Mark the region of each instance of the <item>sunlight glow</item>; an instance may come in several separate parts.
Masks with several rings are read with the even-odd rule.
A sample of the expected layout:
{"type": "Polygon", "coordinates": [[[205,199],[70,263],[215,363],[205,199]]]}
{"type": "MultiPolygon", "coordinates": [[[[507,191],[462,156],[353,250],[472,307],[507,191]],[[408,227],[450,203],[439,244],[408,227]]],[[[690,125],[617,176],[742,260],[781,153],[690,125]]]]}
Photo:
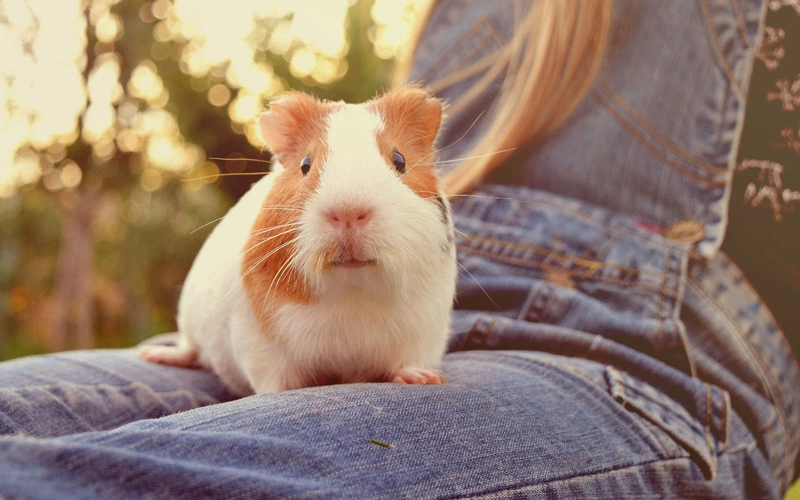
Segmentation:
{"type": "MultiPolygon", "coordinates": [[[[140,185],[146,192],[162,188],[170,176],[211,169],[200,146],[187,142],[179,130],[170,97],[156,65],[176,61],[183,72],[191,76],[191,89],[206,94],[210,105],[227,109],[234,130],[245,135],[256,148],[262,146],[254,121],[270,97],[286,89],[287,82],[277,77],[269,61],[283,57],[293,76],[311,85],[330,85],[344,76],[348,67],[345,58],[350,50],[345,32],[348,12],[356,0],[237,0],[229,3],[216,0],[155,0],[142,6],[138,16],[153,27],[153,45],[145,49],[153,58],[136,65],[125,88],[120,84],[123,57],[115,52],[115,43],[125,36],[122,17],[115,13],[115,0],[0,0],[2,19],[0,31],[0,197],[12,195],[19,186],[41,182],[49,190],[71,189],[81,184],[85,166],[66,161],[64,148],[81,136],[92,148],[92,160],[101,164],[112,159],[117,152],[143,153],[140,185]],[[97,55],[84,83],[87,28],[98,38],[97,55]]],[[[376,24],[369,34],[377,56],[388,59],[397,56],[408,42],[416,14],[427,0],[375,0],[370,14],[376,24]]]]}

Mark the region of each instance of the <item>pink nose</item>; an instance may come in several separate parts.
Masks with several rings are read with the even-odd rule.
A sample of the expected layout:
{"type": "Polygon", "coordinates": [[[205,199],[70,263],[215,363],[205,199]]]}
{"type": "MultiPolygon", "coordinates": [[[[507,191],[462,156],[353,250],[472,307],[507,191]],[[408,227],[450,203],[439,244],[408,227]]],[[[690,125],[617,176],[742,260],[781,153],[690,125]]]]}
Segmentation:
{"type": "Polygon", "coordinates": [[[341,207],[328,210],[326,213],[327,220],[334,228],[339,229],[362,228],[368,223],[372,216],[372,210],[362,207],[341,207]]]}

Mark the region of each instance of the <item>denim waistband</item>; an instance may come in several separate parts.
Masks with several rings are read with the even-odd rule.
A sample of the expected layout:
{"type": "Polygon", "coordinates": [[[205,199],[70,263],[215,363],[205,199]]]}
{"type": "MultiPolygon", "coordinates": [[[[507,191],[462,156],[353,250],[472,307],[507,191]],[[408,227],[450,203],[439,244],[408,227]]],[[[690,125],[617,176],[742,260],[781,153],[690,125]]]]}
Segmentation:
{"type": "Polygon", "coordinates": [[[450,349],[525,349],[590,359],[632,374],[634,381],[645,381],[680,404],[699,422],[707,422],[711,449],[726,446],[727,411],[732,405],[763,449],[777,478],[788,480],[799,442],[790,432],[800,424],[800,412],[796,388],[800,383],[797,368],[781,333],[758,298],[722,254],[707,262],[690,259],[692,244],[665,237],[661,230],[644,222],[587,203],[524,187],[488,186],[472,195],[456,199],[454,203],[459,261],[461,265],[450,349]]]}
{"type": "Polygon", "coordinates": [[[457,221],[459,260],[471,276],[461,277],[457,302],[459,309],[487,310],[520,320],[550,324],[598,335],[632,347],[689,374],[695,373],[686,348],[685,331],[678,316],[687,272],[689,248],[686,244],[666,239],[642,222],[584,203],[525,188],[492,186],[454,203],[457,221]]]}

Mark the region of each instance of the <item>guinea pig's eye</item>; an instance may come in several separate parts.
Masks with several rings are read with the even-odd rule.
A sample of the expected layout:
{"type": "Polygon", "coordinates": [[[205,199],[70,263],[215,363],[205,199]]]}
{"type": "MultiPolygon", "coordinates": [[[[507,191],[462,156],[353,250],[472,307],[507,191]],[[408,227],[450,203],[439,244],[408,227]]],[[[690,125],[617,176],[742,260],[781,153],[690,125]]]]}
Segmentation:
{"type": "Polygon", "coordinates": [[[301,170],[303,175],[306,175],[309,171],[311,167],[311,160],[310,156],[305,156],[307,157],[304,157],[301,163],[301,170]]]}
{"type": "Polygon", "coordinates": [[[405,173],[406,162],[404,157],[399,152],[395,151],[392,156],[392,160],[395,167],[401,173],[405,173]]]}

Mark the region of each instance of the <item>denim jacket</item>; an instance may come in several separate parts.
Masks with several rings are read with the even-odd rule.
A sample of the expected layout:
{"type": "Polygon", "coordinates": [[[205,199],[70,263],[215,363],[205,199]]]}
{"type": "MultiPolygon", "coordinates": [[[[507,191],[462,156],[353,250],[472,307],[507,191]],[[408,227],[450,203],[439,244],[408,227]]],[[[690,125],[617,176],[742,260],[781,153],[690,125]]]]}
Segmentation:
{"type": "MultiPolygon", "coordinates": [[[[728,446],[759,446],[767,456],[769,468],[784,488],[790,481],[800,440],[800,414],[797,364],[767,308],[731,261],[718,251],[725,233],[732,178],[752,66],[766,11],[766,1],[700,0],[693,2],[617,0],[614,7],[611,36],[602,68],[587,98],[565,125],[534,148],[519,151],[493,183],[454,203],[459,232],[459,259],[467,271],[460,281],[453,349],[513,348],[519,346],[604,361],[610,367],[605,382],[632,408],[644,413],[683,443],[712,477],[717,455],[728,446]],[[732,439],[736,428],[749,428],[750,439],[732,439]],[[679,383],[671,369],[683,372],[688,378],[679,383]],[[617,377],[619,366],[634,378],[617,377]],[[533,329],[528,337],[521,334],[526,325],[533,329]]],[[[517,19],[530,2],[445,0],[438,3],[423,34],[410,80],[435,87],[440,79],[500,49],[511,37],[517,19]]],[[[492,119],[492,103],[502,82],[498,79],[480,98],[447,121],[438,145],[452,145],[441,152],[442,160],[460,159],[486,131],[492,119]]],[[[481,74],[438,90],[442,99],[454,102],[481,74]]]]}

